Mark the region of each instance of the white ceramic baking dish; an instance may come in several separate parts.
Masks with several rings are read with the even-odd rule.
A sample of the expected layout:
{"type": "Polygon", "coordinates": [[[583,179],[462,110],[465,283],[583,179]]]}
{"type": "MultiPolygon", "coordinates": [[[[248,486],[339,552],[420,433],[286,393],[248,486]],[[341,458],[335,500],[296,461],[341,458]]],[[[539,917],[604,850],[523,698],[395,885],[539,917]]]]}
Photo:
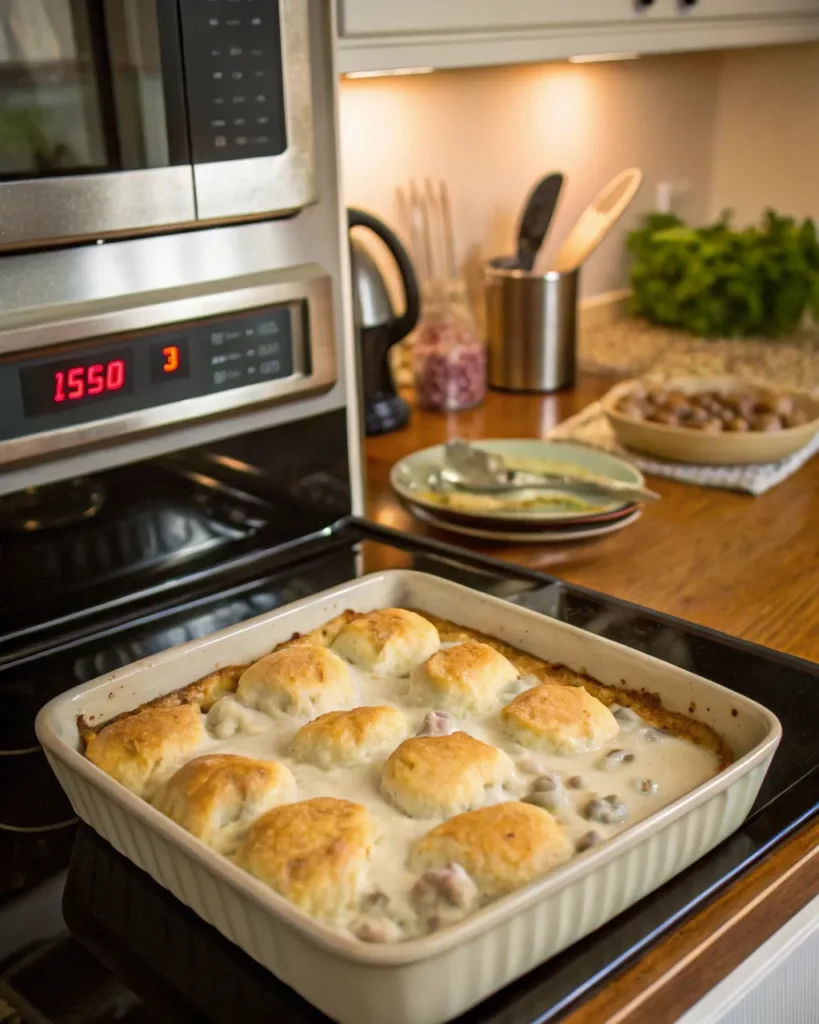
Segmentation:
{"type": "Polygon", "coordinates": [[[439,1024],[459,1014],[598,927],[691,864],[735,830],[747,815],[778,745],[782,729],[774,715],[756,703],[693,674],[581,630],[434,576],[399,570],[364,577],[211,636],[143,660],[58,696],[40,711],[35,728],[49,760],[78,815],[121,852],[227,937],[322,1011],[343,1024],[439,1024]],[[367,945],[312,920],[255,879],[204,845],[96,768],[81,754],[76,722],[78,714],[106,719],[200,678],[220,665],[251,662],[294,633],[312,630],[347,608],[362,611],[391,606],[414,607],[484,632],[528,652],[587,673],[605,683],[658,692],[667,708],[685,713],[695,704],[697,717],[725,736],[737,759],[729,768],[666,808],[531,885],[492,904],[454,927],[398,945],[367,945]]]}

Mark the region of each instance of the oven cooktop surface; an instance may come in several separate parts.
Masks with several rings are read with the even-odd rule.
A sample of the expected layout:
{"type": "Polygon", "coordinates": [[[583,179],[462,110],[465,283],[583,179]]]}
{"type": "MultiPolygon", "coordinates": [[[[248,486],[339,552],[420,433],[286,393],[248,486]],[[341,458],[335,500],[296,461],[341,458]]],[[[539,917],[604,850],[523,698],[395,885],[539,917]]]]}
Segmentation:
{"type": "MultiPolygon", "coordinates": [[[[170,536],[192,538],[216,555],[220,545],[242,544],[254,536],[252,560],[235,559],[212,578],[204,571],[206,551],[199,549],[186,587],[176,587],[172,601],[161,588],[134,604],[128,617],[88,616],[84,628],[58,632],[38,647],[6,645],[0,676],[5,712],[0,725],[0,793],[0,1020],[99,1022],[185,1021],[316,1022],[327,1020],[133,866],[85,826],[77,826],[33,738],[35,711],[55,693],[147,655],[225,627],[377,568],[410,567],[444,576],[524,605],[707,676],[761,701],[781,718],[785,736],[750,817],[734,836],[672,881],[604,927],[459,1019],[462,1024],[528,1024],[555,1019],[792,831],[818,810],[819,760],[812,731],[819,707],[819,667],[568,585],[520,567],[483,558],[439,542],[418,540],[354,519],[345,519],[294,544],[278,545],[261,507],[237,498],[239,507],[255,515],[237,523],[227,502],[198,520],[187,503],[201,482],[186,477],[184,486],[193,488],[179,512],[191,528],[170,536]]],[[[133,515],[147,515],[156,490],[133,515]]]]}

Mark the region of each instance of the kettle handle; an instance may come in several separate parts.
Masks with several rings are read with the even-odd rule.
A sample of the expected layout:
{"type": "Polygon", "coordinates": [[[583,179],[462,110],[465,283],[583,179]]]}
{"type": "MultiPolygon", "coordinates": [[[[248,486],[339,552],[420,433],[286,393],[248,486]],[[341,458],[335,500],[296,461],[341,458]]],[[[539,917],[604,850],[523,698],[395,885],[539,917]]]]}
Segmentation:
{"type": "Polygon", "coordinates": [[[379,219],[368,213],[356,208],[348,208],[348,229],[360,226],[369,229],[384,242],[394,259],[399,270],[405,295],[405,312],[394,320],[390,326],[390,335],[393,343],[399,341],[410,333],[418,322],[421,307],[418,281],[411,261],[404,247],[394,232],[379,219]]]}

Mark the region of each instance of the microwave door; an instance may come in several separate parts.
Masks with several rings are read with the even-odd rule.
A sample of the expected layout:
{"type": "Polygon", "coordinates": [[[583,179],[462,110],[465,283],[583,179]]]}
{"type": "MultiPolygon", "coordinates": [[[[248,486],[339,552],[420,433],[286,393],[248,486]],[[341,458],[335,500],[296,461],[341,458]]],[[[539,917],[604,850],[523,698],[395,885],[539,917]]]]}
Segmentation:
{"type": "Polygon", "coordinates": [[[310,47],[309,5],[317,12],[316,0],[254,0],[247,2],[180,0],[180,22],[182,31],[191,151],[198,218],[202,220],[289,214],[317,200],[310,47]]]}
{"type": "Polygon", "coordinates": [[[51,244],[195,223],[196,213],[185,103],[185,87],[177,4],[168,0],[0,0],[0,249],[51,244]]]}

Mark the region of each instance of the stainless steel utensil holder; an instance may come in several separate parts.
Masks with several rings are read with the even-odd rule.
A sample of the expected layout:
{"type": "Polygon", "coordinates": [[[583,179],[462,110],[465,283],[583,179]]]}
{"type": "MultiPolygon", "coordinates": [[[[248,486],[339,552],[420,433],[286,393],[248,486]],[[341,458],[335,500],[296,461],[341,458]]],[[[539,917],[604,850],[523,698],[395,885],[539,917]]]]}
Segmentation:
{"type": "Polygon", "coordinates": [[[511,391],[551,392],[572,386],[575,380],[578,284],[579,270],[538,274],[504,266],[507,260],[501,257],[489,262],[485,269],[486,315],[489,364],[489,383],[492,388],[511,391]]]}

